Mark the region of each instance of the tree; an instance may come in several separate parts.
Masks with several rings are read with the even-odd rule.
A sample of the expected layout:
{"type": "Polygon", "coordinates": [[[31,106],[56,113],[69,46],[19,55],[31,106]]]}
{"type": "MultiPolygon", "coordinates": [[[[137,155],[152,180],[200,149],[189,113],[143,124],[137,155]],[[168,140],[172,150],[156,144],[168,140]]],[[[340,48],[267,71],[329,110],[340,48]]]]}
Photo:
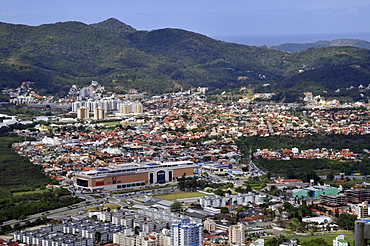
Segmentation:
{"type": "Polygon", "coordinates": [[[353,230],[354,228],[355,221],[357,220],[357,216],[356,215],[348,214],[339,214],[339,216],[333,218],[333,222],[338,225],[341,229],[348,230],[353,230]]]}
{"type": "Polygon", "coordinates": [[[225,195],[225,191],[221,190],[222,189],[218,189],[213,192],[215,195],[224,196],[225,195]]]}
{"type": "Polygon", "coordinates": [[[172,204],[171,204],[170,208],[171,212],[180,212],[182,209],[182,203],[178,201],[176,201],[172,204]]]}
{"type": "Polygon", "coordinates": [[[95,244],[99,244],[101,241],[101,232],[97,231],[96,233],[95,231],[94,240],[95,244]]]}
{"type": "Polygon", "coordinates": [[[331,181],[335,179],[333,178],[335,178],[333,174],[329,174],[328,176],[327,174],[327,179],[331,181]]]}
{"type": "Polygon", "coordinates": [[[135,226],[134,231],[135,235],[139,235],[140,234],[141,228],[139,226],[135,226]]]}
{"type": "Polygon", "coordinates": [[[186,175],[185,173],[180,177],[182,178],[178,178],[178,189],[182,191],[184,191],[186,187],[186,181],[185,183],[186,179],[186,175]]]}
{"type": "Polygon", "coordinates": [[[266,246],[277,246],[284,242],[286,242],[288,240],[285,236],[281,235],[277,237],[274,237],[266,242],[265,243],[266,246]]]}
{"type": "Polygon", "coordinates": [[[314,238],[316,239],[312,239],[302,243],[301,245],[304,246],[329,246],[329,244],[322,238],[314,238]]]}

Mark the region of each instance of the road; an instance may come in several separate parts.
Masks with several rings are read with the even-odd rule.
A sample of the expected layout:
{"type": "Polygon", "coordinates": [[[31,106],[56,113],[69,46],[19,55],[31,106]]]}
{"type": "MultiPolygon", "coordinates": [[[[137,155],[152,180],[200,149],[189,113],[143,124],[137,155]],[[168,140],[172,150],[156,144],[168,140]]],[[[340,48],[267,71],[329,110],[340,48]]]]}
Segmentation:
{"type": "Polygon", "coordinates": [[[21,223],[22,224],[26,222],[24,221],[27,220],[32,221],[38,218],[47,216],[48,217],[62,218],[69,214],[80,211],[85,208],[97,206],[97,202],[95,199],[95,202],[87,201],[82,202],[66,207],[64,207],[43,212],[27,216],[25,220],[11,220],[3,222],[3,225],[9,225],[17,223],[21,223]]]}
{"type": "MultiPolygon", "coordinates": [[[[132,205],[143,206],[143,204],[139,202],[135,201],[135,198],[144,197],[142,196],[148,195],[148,196],[177,191],[177,187],[167,187],[161,188],[153,187],[154,189],[145,191],[125,193],[126,194],[112,194],[111,191],[103,191],[102,193],[98,193],[102,196],[100,198],[96,198],[90,195],[91,194],[82,193],[72,187],[68,189],[79,197],[85,200],[85,201],[73,205],[52,210],[27,216],[26,220],[32,221],[38,218],[47,216],[49,218],[58,219],[62,219],[72,214],[77,214],[90,208],[95,207],[99,205],[104,205],[104,203],[115,203],[125,209],[131,206],[121,200],[129,201],[132,205]]],[[[9,225],[17,223],[25,224],[25,220],[11,220],[3,222],[3,225],[9,225]]]]}
{"type": "MultiPolygon", "coordinates": [[[[130,202],[130,205],[145,206],[141,203],[136,201],[135,198],[146,196],[158,195],[159,194],[171,192],[178,191],[177,187],[163,187],[165,188],[154,187],[150,190],[136,192],[132,192],[121,194],[114,194],[110,191],[104,191],[100,193],[101,197],[97,198],[94,196],[89,195],[91,194],[82,193],[70,186],[69,190],[77,196],[85,200],[86,201],[80,203],[69,206],[56,209],[27,216],[26,220],[32,221],[38,218],[47,216],[45,217],[56,219],[61,219],[66,217],[72,214],[78,214],[83,211],[85,211],[89,208],[95,207],[99,205],[103,205],[105,203],[114,203],[124,208],[131,207],[126,203],[121,201],[124,200],[130,202]]],[[[231,182],[226,177],[222,177],[210,174],[208,178],[213,182],[231,182]]],[[[250,162],[252,172],[248,175],[263,175],[264,173],[255,166],[254,163],[250,162]]],[[[9,225],[17,223],[25,224],[25,220],[11,220],[3,222],[3,225],[9,225]]],[[[237,185],[243,185],[244,181],[240,180],[238,181],[232,181],[237,183],[237,185]]]]}

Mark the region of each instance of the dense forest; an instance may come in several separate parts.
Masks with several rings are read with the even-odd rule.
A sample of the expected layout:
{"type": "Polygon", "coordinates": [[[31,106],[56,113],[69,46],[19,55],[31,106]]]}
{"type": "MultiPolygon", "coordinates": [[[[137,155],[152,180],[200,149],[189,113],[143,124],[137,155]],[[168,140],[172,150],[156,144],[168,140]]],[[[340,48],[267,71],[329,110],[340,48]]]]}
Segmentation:
{"type": "MultiPolygon", "coordinates": [[[[370,50],[353,47],[336,47],[314,48],[292,53],[266,48],[243,45],[215,40],[200,34],[178,29],[164,29],[149,31],[139,31],[115,19],[109,19],[100,23],[89,25],[79,22],[67,22],[35,26],[29,26],[0,23],[0,86],[16,88],[23,81],[34,81],[33,87],[42,93],[64,96],[72,84],[83,86],[95,80],[117,93],[126,92],[130,89],[159,93],[184,90],[191,87],[205,86],[211,89],[229,89],[247,86],[257,92],[262,91],[277,92],[280,98],[293,101],[304,91],[311,90],[318,93],[324,90],[329,92],[339,89],[345,94],[347,86],[357,87],[361,84],[366,87],[370,80],[370,50]]],[[[352,93],[351,97],[358,99],[358,93],[352,93]]],[[[368,91],[362,92],[366,98],[368,91]]]]}
{"type": "Polygon", "coordinates": [[[82,201],[77,197],[73,197],[68,190],[62,189],[46,189],[46,184],[58,184],[58,182],[44,175],[40,166],[35,165],[30,162],[28,158],[20,156],[12,148],[12,143],[25,140],[9,133],[11,128],[2,127],[0,141],[0,177],[1,181],[0,190],[0,222],[13,219],[25,219],[27,215],[33,214],[50,210],[56,208],[70,205],[82,201]]]}
{"type": "Polygon", "coordinates": [[[304,180],[309,180],[316,175],[338,175],[342,173],[349,175],[352,173],[361,173],[366,175],[370,175],[370,162],[368,150],[370,138],[370,135],[333,135],[324,135],[306,136],[302,138],[286,136],[272,136],[267,138],[259,137],[244,137],[237,140],[238,148],[247,156],[259,149],[291,149],[296,147],[300,150],[313,149],[322,149],[322,148],[339,150],[344,149],[349,149],[358,155],[356,160],[347,160],[315,159],[304,159],[278,160],[273,160],[258,158],[253,158],[253,162],[264,171],[268,171],[274,176],[280,176],[288,178],[300,178],[304,180]]]}

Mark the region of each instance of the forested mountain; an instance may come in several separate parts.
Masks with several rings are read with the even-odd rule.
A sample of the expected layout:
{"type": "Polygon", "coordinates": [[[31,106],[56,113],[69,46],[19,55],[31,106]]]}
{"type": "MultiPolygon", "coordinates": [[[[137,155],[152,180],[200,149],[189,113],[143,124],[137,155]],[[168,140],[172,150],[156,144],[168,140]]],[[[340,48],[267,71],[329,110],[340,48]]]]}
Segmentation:
{"type": "Polygon", "coordinates": [[[313,43],[286,43],[274,46],[272,46],[269,48],[290,52],[297,52],[310,48],[319,48],[328,47],[347,46],[351,46],[361,48],[370,49],[370,42],[364,40],[352,39],[334,39],[334,40],[327,41],[329,40],[323,40],[317,41],[313,43]]]}
{"type": "MultiPolygon", "coordinates": [[[[306,88],[296,87],[294,83],[303,83],[301,78],[306,72],[315,73],[320,68],[354,67],[362,72],[351,74],[359,78],[350,78],[357,83],[368,84],[370,50],[353,47],[334,47],[305,50],[295,54],[272,49],[242,45],[215,40],[200,34],[178,29],[164,29],[149,31],[139,31],[115,19],[109,19],[100,23],[88,25],[80,22],[67,22],[34,26],[19,25],[0,23],[0,86],[5,87],[16,87],[23,81],[35,82],[33,86],[43,93],[65,95],[72,84],[86,85],[95,80],[117,92],[124,92],[131,88],[154,93],[160,93],[200,86],[207,86],[211,88],[236,88],[242,86],[258,87],[267,83],[271,84],[272,88],[279,89],[287,85],[291,90],[295,88],[306,91],[306,88]],[[301,70],[307,70],[303,74],[301,70]]],[[[322,81],[314,79],[312,83],[321,84],[322,89],[327,89],[325,77],[322,81]]],[[[342,86],[336,83],[336,87],[342,86]]]]}

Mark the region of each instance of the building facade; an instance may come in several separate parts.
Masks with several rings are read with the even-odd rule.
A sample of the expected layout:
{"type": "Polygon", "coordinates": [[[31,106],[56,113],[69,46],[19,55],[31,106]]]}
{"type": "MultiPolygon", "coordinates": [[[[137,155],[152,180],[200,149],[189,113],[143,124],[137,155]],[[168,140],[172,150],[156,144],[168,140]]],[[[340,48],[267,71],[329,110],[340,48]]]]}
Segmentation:
{"type": "Polygon", "coordinates": [[[157,184],[162,184],[174,181],[178,178],[183,176],[188,177],[192,177],[196,175],[199,167],[191,161],[178,161],[176,162],[152,163],[132,163],[113,165],[106,167],[77,173],[73,179],[74,184],[76,188],[87,190],[118,189],[157,184]]]}
{"type": "Polygon", "coordinates": [[[80,107],[82,108],[77,108],[77,119],[81,120],[85,120],[89,119],[89,109],[85,107],[80,107]]]}
{"type": "Polygon", "coordinates": [[[180,221],[182,222],[176,222],[172,223],[170,231],[171,237],[171,246],[203,246],[203,224],[199,223],[193,223],[188,219],[184,219],[180,221]]]}
{"type": "Polygon", "coordinates": [[[333,246],[348,246],[348,242],[344,240],[344,235],[339,235],[334,239],[333,240],[333,246]]]}
{"type": "Polygon", "coordinates": [[[237,245],[245,245],[245,232],[246,228],[244,224],[242,223],[238,223],[237,225],[233,225],[229,227],[229,243],[232,245],[236,244],[237,245]]]}
{"type": "Polygon", "coordinates": [[[210,232],[212,232],[216,231],[217,227],[217,226],[216,222],[212,219],[208,218],[203,222],[204,226],[204,229],[210,232]]]}
{"type": "Polygon", "coordinates": [[[366,201],[370,201],[370,190],[364,189],[352,189],[350,190],[346,190],[344,193],[346,196],[348,202],[353,203],[360,203],[366,201]]]}
{"type": "Polygon", "coordinates": [[[105,118],[106,113],[105,109],[98,107],[96,108],[94,108],[94,120],[104,120],[105,118]]]}
{"type": "Polygon", "coordinates": [[[231,195],[227,194],[223,197],[217,195],[215,196],[205,196],[200,198],[200,205],[203,207],[222,207],[230,205],[237,205],[235,204],[242,205],[246,205],[249,203],[251,204],[260,202],[260,196],[250,192],[246,194],[242,194],[240,193],[231,195]]]}
{"type": "Polygon", "coordinates": [[[321,195],[320,198],[320,204],[321,204],[325,206],[333,207],[342,206],[347,204],[346,197],[345,195],[341,194],[330,194],[326,195],[321,195]]]}
{"type": "Polygon", "coordinates": [[[356,214],[359,219],[362,218],[367,218],[369,216],[368,211],[368,202],[366,201],[362,203],[357,205],[355,210],[356,212],[356,214]]]}

